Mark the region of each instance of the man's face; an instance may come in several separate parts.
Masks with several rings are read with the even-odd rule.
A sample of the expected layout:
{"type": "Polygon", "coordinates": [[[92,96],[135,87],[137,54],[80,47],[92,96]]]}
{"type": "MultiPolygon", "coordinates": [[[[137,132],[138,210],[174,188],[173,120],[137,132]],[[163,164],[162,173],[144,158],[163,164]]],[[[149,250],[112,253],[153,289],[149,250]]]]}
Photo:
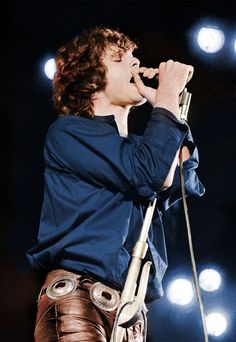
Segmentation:
{"type": "Polygon", "coordinates": [[[133,57],[132,52],[130,50],[126,52],[119,50],[116,46],[112,46],[107,49],[104,56],[102,60],[104,64],[107,68],[106,76],[107,80],[107,84],[105,89],[104,94],[106,98],[110,103],[114,105],[118,105],[124,107],[136,105],[139,105],[147,101],[140,94],[135,84],[130,82],[132,77],[132,72],[136,70],[136,72],[138,71],[140,62],[137,58],[133,57]]]}

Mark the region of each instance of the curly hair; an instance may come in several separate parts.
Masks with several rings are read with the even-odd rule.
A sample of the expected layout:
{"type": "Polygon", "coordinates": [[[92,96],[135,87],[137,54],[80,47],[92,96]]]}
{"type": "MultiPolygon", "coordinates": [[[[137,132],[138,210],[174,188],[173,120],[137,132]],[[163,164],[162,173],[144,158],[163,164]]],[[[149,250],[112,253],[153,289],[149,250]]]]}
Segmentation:
{"type": "Polygon", "coordinates": [[[92,99],[92,95],[98,91],[104,90],[106,86],[106,68],[102,61],[106,49],[111,46],[117,46],[121,53],[129,50],[133,50],[137,48],[137,44],[127,36],[117,30],[106,28],[100,26],[86,31],[79,36],[77,36],[70,42],[59,49],[56,55],[56,72],[53,81],[53,98],[55,107],[58,115],[66,115],[70,114],[79,115],[87,117],[93,117],[94,113],[92,99]]]}

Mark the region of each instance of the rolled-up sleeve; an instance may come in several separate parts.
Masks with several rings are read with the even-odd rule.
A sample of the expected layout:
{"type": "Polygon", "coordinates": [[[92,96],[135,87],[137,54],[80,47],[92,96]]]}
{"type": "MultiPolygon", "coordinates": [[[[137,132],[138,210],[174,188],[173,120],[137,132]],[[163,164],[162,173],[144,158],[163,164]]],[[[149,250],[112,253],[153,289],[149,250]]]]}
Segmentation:
{"type": "Polygon", "coordinates": [[[153,111],[143,136],[137,141],[119,136],[110,125],[98,123],[93,120],[78,117],[73,120],[65,118],[57,120],[50,128],[47,135],[44,152],[46,166],[65,173],[72,173],[88,181],[96,184],[97,186],[106,187],[112,191],[117,191],[147,198],[151,198],[163,190],[163,185],[173,161],[177,151],[183,143],[189,131],[188,127],[177,120],[173,114],[162,108],[155,108],[153,111]]]}

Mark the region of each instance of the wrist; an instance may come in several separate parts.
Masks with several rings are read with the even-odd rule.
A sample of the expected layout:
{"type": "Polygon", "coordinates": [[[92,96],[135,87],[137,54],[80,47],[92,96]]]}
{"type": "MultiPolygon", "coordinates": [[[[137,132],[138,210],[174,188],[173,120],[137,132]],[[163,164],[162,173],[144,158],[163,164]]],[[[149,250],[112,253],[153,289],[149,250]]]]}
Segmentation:
{"type": "Polygon", "coordinates": [[[165,87],[163,88],[157,89],[155,98],[155,102],[154,106],[162,107],[165,108],[170,111],[179,119],[180,119],[179,99],[179,95],[177,90],[173,89],[166,89],[165,87]]]}
{"type": "Polygon", "coordinates": [[[180,111],[178,101],[175,102],[175,103],[172,101],[167,101],[157,100],[154,105],[153,107],[161,107],[169,111],[179,120],[180,120],[180,111]]]}

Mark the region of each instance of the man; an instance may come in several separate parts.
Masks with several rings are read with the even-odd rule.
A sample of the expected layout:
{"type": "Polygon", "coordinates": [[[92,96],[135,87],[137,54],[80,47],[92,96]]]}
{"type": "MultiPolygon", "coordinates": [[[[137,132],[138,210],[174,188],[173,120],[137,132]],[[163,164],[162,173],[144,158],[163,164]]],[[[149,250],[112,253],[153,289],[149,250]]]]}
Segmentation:
{"type": "MultiPolygon", "coordinates": [[[[132,55],[137,45],[121,32],[105,28],[99,27],[88,31],[59,49],[56,57],[57,71],[53,82],[54,98],[59,117],[50,127],[46,139],[44,152],[45,162],[45,191],[38,237],[38,244],[27,254],[33,267],[46,271],[47,275],[38,299],[38,307],[35,337],[35,342],[109,341],[121,293],[127,273],[131,251],[138,238],[147,206],[155,197],[158,201],[148,239],[149,248],[145,259],[153,261],[145,302],[150,302],[163,295],[161,283],[167,264],[164,238],[161,221],[161,212],[166,209],[179,198],[178,162],[180,150],[182,150],[185,162],[186,189],[189,194],[202,195],[204,191],[195,171],[198,164],[196,151],[188,126],[179,122],[179,95],[193,75],[193,67],[170,60],[160,64],[158,69],[140,67],[140,61],[132,55]],[[127,119],[131,107],[143,104],[147,100],[154,108],[142,138],[128,133],[127,119]],[[159,86],[155,89],[145,86],[138,73],[143,73],[143,77],[152,78],[158,74],[159,86]],[[132,77],[135,83],[131,83],[132,77]]],[[[126,330],[124,341],[143,341],[145,331],[142,317],[126,330]]]]}

